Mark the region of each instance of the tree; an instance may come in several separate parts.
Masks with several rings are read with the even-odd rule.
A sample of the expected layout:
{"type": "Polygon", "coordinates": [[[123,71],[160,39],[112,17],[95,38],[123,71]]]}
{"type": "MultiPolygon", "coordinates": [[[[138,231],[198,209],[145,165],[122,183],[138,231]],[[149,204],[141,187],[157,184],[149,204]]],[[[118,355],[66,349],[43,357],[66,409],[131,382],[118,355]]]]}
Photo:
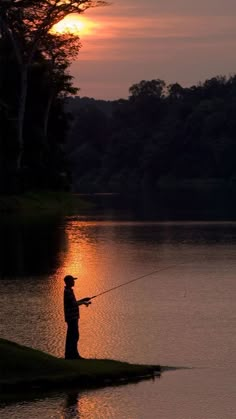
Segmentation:
{"type": "MultiPolygon", "coordinates": [[[[64,144],[67,131],[69,127],[68,123],[69,117],[64,110],[64,106],[65,98],[69,95],[74,94],[78,91],[73,85],[73,78],[68,72],[68,65],[67,61],[60,65],[59,61],[54,62],[52,67],[51,61],[46,59],[39,51],[30,70],[28,80],[28,92],[26,104],[24,131],[24,152],[22,161],[24,177],[23,188],[28,188],[32,186],[41,187],[48,185],[53,186],[52,175],[55,180],[60,177],[60,173],[65,172],[65,159],[63,156],[65,153],[64,144]]],[[[59,53],[63,53],[62,46],[59,53]]]]}
{"type": "Polygon", "coordinates": [[[183,99],[184,95],[184,93],[185,89],[179,84],[178,83],[174,83],[174,84],[169,85],[167,89],[168,93],[168,96],[170,100],[177,101],[183,99]]]}
{"type": "Polygon", "coordinates": [[[19,85],[17,119],[17,127],[18,153],[16,167],[19,171],[22,167],[22,160],[24,144],[23,132],[28,84],[29,69],[37,52],[41,47],[48,36],[48,33],[52,27],[70,13],[83,13],[86,9],[107,4],[103,1],[89,0],[81,0],[77,1],[69,0],[1,0],[0,9],[0,36],[9,40],[12,46],[19,72],[19,85]]]}
{"type": "Polygon", "coordinates": [[[78,55],[81,45],[79,37],[71,34],[58,35],[58,34],[53,35],[49,33],[45,37],[45,41],[42,47],[41,51],[45,61],[44,63],[45,75],[44,79],[45,81],[46,100],[44,105],[43,132],[44,143],[46,146],[47,141],[48,125],[50,110],[54,100],[59,94],[62,99],[71,94],[75,95],[79,89],[72,86],[71,82],[72,78],[67,71],[68,68],[71,63],[78,55]]]}
{"type": "Polygon", "coordinates": [[[159,98],[163,98],[164,96],[165,81],[159,79],[155,79],[150,81],[143,80],[140,82],[131,86],[129,90],[131,94],[131,98],[135,99],[136,98],[154,97],[159,98]]]}
{"type": "Polygon", "coordinates": [[[140,82],[131,86],[129,90],[131,94],[129,98],[134,110],[133,115],[135,123],[139,125],[139,129],[141,129],[141,126],[146,127],[145,130],[153,124],[153,122],[158,123],[161,117],[162,112],[164,107],[163,106],[165,99],[165,91],[166,85],[164,81],[160,79],[156,79],[149,81],[143,80],[140,82]]]}
{"type": "MultiPolygon", "coordinates": [[[[67,121],[68,117],[64,111],[64,102],[67,95],[76,94],[78,90],[73,85],[73,78],[68,71],[70,63],[79,52],[80,42],[78,36],[68,35],[48,35],[47,43],[41,47],[41,51],[37,50],[33,62],[29,68],[28,81],[28,91],[24,123],[24,149],[21,173],[16,173],[15,166],[18,149],[14,127],[15,123],[15,110],[17,106],[18,74],[15,58],[8,40],[0,40],[0,100],[1,136],[0,142],[1,156],[0,167],[1,191],[11,192],[30,187],[44,186],[50,180],[49,165],[50,159],[50,168],[54,167],[53,174],[54,179],[59,178],[61,173],[66,172],[63,168],[63,154],[65,154],[64,143],[66,131],[69,127],[67,121]],[[58,166],[57,161],[61,160],[62,164],[58,166]],[[55,162],[54,166],[53,155],[55,162]]],[[[53,186],[52,180],[49,185],[53,186]]]]}

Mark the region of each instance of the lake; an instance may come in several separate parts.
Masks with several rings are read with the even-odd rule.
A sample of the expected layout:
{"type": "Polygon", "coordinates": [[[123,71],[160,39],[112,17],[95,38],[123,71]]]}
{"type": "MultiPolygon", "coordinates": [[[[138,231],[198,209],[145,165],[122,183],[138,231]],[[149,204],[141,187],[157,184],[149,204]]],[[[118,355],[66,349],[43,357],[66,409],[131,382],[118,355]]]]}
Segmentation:
{"type": "Polygon", "coordinates": [[[95,298],[90,306],[81,308],[79,349],[83,357],[120,359],[128,362],[158,364],[179,368],[165,373],[158,379],[133,384],[90,391],[63,391],[45,395],[39,395],[29,400],[0,406],[0,419],[17,418],[64,418],[185,419],[234,419],[236,408],[236,339],[235,335],[236,317],[236,221],[160,221],[122,216],[108,212],[94,216],[81,215],[61,218],[33,220],[5,219],[0,224],[0,246],[1,256],[0,271],[1,337],[63,357],[66,327],[63,316],[63,277],[67,274],[78,276],[74,290],[78,298],[95,295],[126,282],[160,269],[160,271],[95,298]]]}

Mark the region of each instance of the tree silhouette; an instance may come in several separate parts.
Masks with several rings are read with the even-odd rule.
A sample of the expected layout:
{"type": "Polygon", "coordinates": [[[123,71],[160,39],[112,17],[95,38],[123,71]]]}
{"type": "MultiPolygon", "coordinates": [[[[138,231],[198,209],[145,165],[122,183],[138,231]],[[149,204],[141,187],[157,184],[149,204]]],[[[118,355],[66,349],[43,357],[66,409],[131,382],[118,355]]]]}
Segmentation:
{"type": "Polygon", "coordinates": [[[79,1],[67,0],[1,0],[0,9],[0,33],[2,38],[8,39],[14,53],[19,75],[18,98],[18,107],[16,119],[16,125],[18,148],[16,167],[18,170],[22,168],[22,159],[24,148],[24,139],[23,134],[28,83],[29,72],[37,51],[41,49],[45,41],[45,37],[48,38],[48,33],[52,27],[70,13],[83,13],[86,9],[107,4],[103,1],[97,1],[81,0],[79,1]]]}

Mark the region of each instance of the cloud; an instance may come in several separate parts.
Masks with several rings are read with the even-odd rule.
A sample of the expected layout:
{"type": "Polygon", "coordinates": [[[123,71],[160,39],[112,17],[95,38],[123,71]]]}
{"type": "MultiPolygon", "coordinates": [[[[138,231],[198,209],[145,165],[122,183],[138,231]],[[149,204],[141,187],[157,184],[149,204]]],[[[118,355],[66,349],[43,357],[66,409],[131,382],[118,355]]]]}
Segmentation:
{"type": "Polygon", "coordinates": [[[234,54],[236,43],[236,0],[199,0],[194,2],[190,0],[140,0],[117,0],[110,6],[86,11],[86,17],[97,23],[90,35],[81,37],[82,45],[78,60],[72,67],[72,73],[81,88],[81,94],[96,97],[104,98],[127,97],[129,86],[143,79],[162,78],[169,83],[178,81],[183,85],[189,85],[218,74],[228,74],[236,69],[236,58],[234,54]]]}
{"type": "Polygon", "coordinates": [[[167,16],[163,17],[137,18],[130,22],[128,18],[120,18],[113,22],[105,20],[101,23],[101,28],[97,33],[90,37],[82,38],[83,47],[78,60],[108,60],[131,59],[138,54],[140,55],[152,57],[152,52],[170,48],[181,48],[191,44],[193,48],[198,45],[204,47],[222,43],[234,45],[236,37],[236,17],[210,17],[212,18],[200,17],[167,16]]]}
{"type": "Polygon", "coordinates": [[[189,0],[119,0],[114,0],[107,6],[87,10],[86,14],[98,16],[106,15],[111,17],[116,16],[120,16],[133,17],[138,16],[142,17],[155,15],[190,16],[236,16],[236,5],[235,0],[199,0],[197,1],[189,0]]]}

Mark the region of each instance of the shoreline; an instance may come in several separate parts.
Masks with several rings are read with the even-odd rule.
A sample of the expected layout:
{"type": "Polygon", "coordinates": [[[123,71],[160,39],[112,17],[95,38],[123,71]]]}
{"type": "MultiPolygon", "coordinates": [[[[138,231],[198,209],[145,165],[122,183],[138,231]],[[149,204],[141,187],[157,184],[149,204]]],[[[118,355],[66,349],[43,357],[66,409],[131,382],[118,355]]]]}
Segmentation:
{"type": "Polygon", "coordinates": [[[160,365],[151,365],[133,364],[110,359],[90,359],[74,360],[70,361],[58,358],[41,351],[24,346],[4,339],[0,339],[0,401],[8,399],[18,395],[24,397],[24,393],[45,391],[50,392],[57,390],[75,388],[79,390],[92,389],[138,382],[142,380],[153,379],[160,376],[163,370],[160,365]],[[22,394],[22,388],[24,388],[24,392],[22,394]]]}
{"type": "Polygon", "coordinates": [[[70,192],[54,191],[47,190],[43,191],[34,191],[16,195],[0,195],[0,215],[33,215],[37,216],[42,215],[67,214],[73,214],[83,210],[88,210],[91,208],[92,204],[76,194],[70,192]]]}

